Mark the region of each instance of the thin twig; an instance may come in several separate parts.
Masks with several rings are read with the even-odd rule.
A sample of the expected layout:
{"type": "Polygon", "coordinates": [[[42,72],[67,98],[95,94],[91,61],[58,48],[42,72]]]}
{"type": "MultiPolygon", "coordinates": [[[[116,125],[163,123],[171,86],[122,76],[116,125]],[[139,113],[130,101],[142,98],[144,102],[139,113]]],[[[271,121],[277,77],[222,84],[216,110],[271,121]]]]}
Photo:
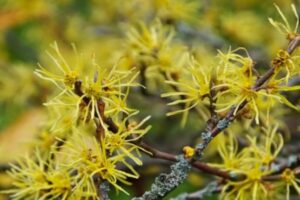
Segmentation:
{"type": "MultiPolygon", "coordinates": [[[[224,171],[222,171],[217,168],[211,167],[208,165],[204,163],[199,161],[193,162],[190,159],[190,162],[193,167],[202,171],[222,178],[230,180],[234,178],[230,176],[230,174],[224,171]]],[[[166,160],[174,162],[177,162],[177,155],[161,151],[149,145],[142,141],[142,142],[139,143],[139,146],[148,151],[151,153],[151,157],[159,159],[166,160]]]]}

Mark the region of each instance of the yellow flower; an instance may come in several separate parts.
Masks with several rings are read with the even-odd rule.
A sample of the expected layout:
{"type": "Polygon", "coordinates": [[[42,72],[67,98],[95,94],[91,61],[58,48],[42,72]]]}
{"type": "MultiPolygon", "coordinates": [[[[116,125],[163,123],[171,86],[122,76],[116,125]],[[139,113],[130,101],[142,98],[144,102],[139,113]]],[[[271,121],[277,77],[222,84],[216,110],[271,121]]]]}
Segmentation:
{"type": "Polygon", "coordinates": [[[189,65],[189,53],[187,52],[187,48],[181,44],[177,44],[175,45],[169,46],[157,52],[157,56],[156,54],[154,61],[150,63],[145,63],[147,64],[147,68],[146,73],[148,79],[153,78],[157,78],[155,79],[161,78],[162,82],[167,79],[168,80],[175,80],[180,78],[187,65],[189,65]]]}
{"type": "Polygon", "coordinates": [[[171,102],[167,105],[184,105],[184,108],[174,111],[167,113],[167,116],[177,115],[175,114],[183,113],[183,116],[181,124],[183,126],[185,125],[188,115],[188,111],[198,106],[202,108],[197,110],[200,111],[202,116],[206,119],[207,115],[204,110],[205,110],[205,106],[203,106],[208,104],[206,97],[208,97],[210,90],[211,72],[202,66],[200,66],[198,62],[192,58],[191,59],[190,66],[186,69],[191,76],[185,77],[177,81],[173,80],[164,81],[168,84],[176,88],[179,91],[169,92],[165,93],[160,96],[165,97],[177,97],[178,99],[171,102]]]}
{"type": "Polygon", "coordinates": [[[225,140],[227,141],[223,141],[219,144],[218,151],[218,152],[221,157],[223,161],[222,164],[212,163],[208,164],[211,166],[216,167],[220,167],[224,169],[225,170],[231,171],[232,170],[238,170],[244,159],[245,158],[243,153],[239,152],[238,151],[238,144],[236,140],[233,135],[229,134],[227,139],[225,140]]]}
{"type": "Polygon", "coordinates": [[[230,181],[223,187],[221,195],[221,199],[228,200],[233,199],[246,200],[250,199],[261,200],[266,199],[266,196],[267,198],[269,191],[268,193],[267,186],[259,179],[264,176],[269,174],[269,172],[266,172],[261,170],[259,165],[255,165],[251,167],[253,168],[248,169],[244,169],[247,178],[245,180],[241,181],[230,181]],[[228,192],[225,190],[229,190],[228,192]]]}
{"type": "Polygon", "coordinates": [[[248,137],[248,140],[250,141],[249,154],[250,152],[256,155],[254,156],[259,158],[263,164],[267,166],[273,162],[276,159],[282,148],[284,143],[283,138],[281,134],[276,132],[278,128],[277,126],[272,129],[270,127],[269,130],[264,130],[264,133],[262,138],[261,136],[261,140],[258,144],[257,139],[258,138],[252,137],[254,138],[248,137]]]}
{"type": "MultiPolygon", "coordinates": [[[[138,72],[134,74],[134,69],[127,71],[123,71],[117,70],[117,63],[112,69],[102,68],[102,70],[95,74],[95,78],[93,81],[88,78],[86,78],[84,83],[82,87],[83,94],[77,104],[78,115],[80,115],[80,106],[84,106],[84,122],[88,119],[94,119],[94,117],[98,117],[103,125],[105,127],[101,119],[101,115],[98,109],[98,101],[100,100],[105,103],[106,110],[111,112],[116,111],[128,113],[128,111],[133,111],[124,104],[124,102],[122,106],[122,100],[125,101],[128,95],[127,91],[124,95],[123,90],[127,89],[128,92],[128,87],[138,86],[140,85],[134,82],[137,76],[138,76],[138,72]],[[86,98],[90,99],[87,103],[83,101],[86,98]]],[[[99,67],[96,63],[96,67],[99,67]]]]}
{"type": "Polygon", "coordinates": [[[300,185],[300,179],[296,178],[295,174],[291,169],[287,168],[288,169],[285,169],[281,175],[282,179],[286,182],[286,199],[289,200],[290,198],[290,188],[292,185],[300,197],[300,188],[299,183],[300,185]]]}
{"type": "MultiPolygon", "coordinates": [[[[126,115],[130,115],[130,114],[135,112],[138,110],[131,108],[129,108],[127,104],[127,100],[129,93],[130,89],[128,86],[125,93],[123,94],[125,95],[111,96],[110,101],[112,105],[107,108],[106,107],[105,113],[106,117],[108,115],[116,115],[121,112],[121,113],[125,113],[126,115]]],[[[119,92],[121,95],[122,91],[122,89],[120,86],[119,88],[119,92]]]]}
{"type": "Polygon", "coordinates": [[[293,85],[295,86],[286,85],[285,80],[285,78],[277,79],[273,78],[265,85],[267,86],[262,86],[262,89],[264,89],[268,97],[273,99],[287,106],[296,110],[299,110],[299,107],[296,106],[291,103],[286,97],[281,94],[281,92],[285,92],[297,90],[300,90],[300,85],[293,85]]]}
{"type": "Polygon", "coordinates": [[[161,90],[161,84],[167,79],[171,80],[176,79],[180,76],[187,63],[187,47],[183,44],[179,42],[173,42],[174,31],[172,26],[165,26],[158,20],[156,20],[147,27],[145,24],[140,24],[139,28],[133,28],[127,33],[128,47],[126,57],[130,57],[133,65],[139,67],[141,72],[141,76],[142,76],[148,91],[154,91],[161,90]]]}
{"type": "Polygon", "coordinates": [[[277,126],[273,129],[268,130],[256,137],[248,137],[250,143],[240,151],[234,136],[229,136],[229,141],[224,141],[219,150],[223,162],[219,164],[210,164],[211,166],[223,168],[231,174],[233,178],[236,177],[244,177],[239,180],[228,180],[222,190],[221,199],[229,200],[232,199],[242,199],[240,200],[257,199],[274,198],[279,191],[276,194],[276,187],[270,186],[271,183],[263,180],[262,178],[273,173],[274,172],[271,166],[272,163],[278,155],[283,146],[283,141],[282,136],[276,134],[277,126]]]}
{"type": "Polygon", "coordinates": [[[291,7],[296,18],[296,24],[294,28],[295,29],[293,29],[283,13],[279,7],[275,4],[274,4],[284,23],[275,21],[271,18],[269,18],[270,23],[276,28],[277,28],[279,32],[287,36],[287,37],[290,41],[294,39],[294,38],[298,36],[297,29],[298,31],[299,21],[299,17],[296,8],[294,4],[291,5],[291,7]]]}
{"type": "MultiPolygon", "coordinates": [[[[85,122],[98,117],[105,128],[100,116],[98,108],[98,101],[105,102],[106,114],[117,114],[121,112],[128,114],[135,110],[128,108],[126,102],[129,91],[129,87],[140,86],[139,84],[134,82],[138,75],[138,71],[136,73],[134,68],[126,71],[122,71],[118,69],[118,61],[112,68],[108,67],[102,67],[98,66],[94,56],[91,61],[95,71],[94,77],[90,77],[86,76],[84,82],[81,82],[80,77],[76,76],[76,79],[72,79],[68,88],[64,89],[56,83],[57,79],[50,76],[47,79],[54,81],[59,88],[63,90],[63,91],[48,102],[44,104],[52,107],[60,107],[57,113],[62,116],[63,111],[68,110],[68,116],[75,118],[74,123],[82,121],[85,122]],[[75,87],[75,83],[80,86],[75,87]],[[76,111],[75,115],[73,111],[76,111]]],[[[59,67],[67,72],[69,69],[68,64],[64,60],[64,64],[59,67]]],[[[58,50],[56,42],[54,48],[58,51],[59,58],[63,59],[58,50]]],[[[41,75],[42,71],[37,69],[37,74],[41,75]]],[[[63,77],[58,80],[64,81],[63,77]]],[[[44,78],[46,77],[42,76],[40,77],[44,78]]]]}
{"type": "Polygon", "coordinates": [[[197,11],[200,7],[200,2],[193,0],[155,0],[153,1],[155,8],[156,6],[157,14],[158,16],[167,22],[175,22],[178,20],[184,20],[186,21],[195,20],[196,15],[197,11]]]}
{"type": "Polygon", "coordinates": [[[144,24],[140,22],[138,29],[132,28],[128,31],[127,36],[129,45],[132,49],[137,55],[144,56],[149,59],[149,57],[155,57],[157,52],[166,47],[169,45],[173,37],[174,33],[173,29],[172,29],[168,27],[164,27],[160,21],[156,20],[149,28],[144,24]]]}
{"type": "Polygon", "coordinates": [[[246,49],[242,47],[236,48],[238,49],[231,50],[231,46],[228,51],[229,52],[223,53],[224,52],[218,50],[218,54],[217,57],[219,61],[218,65],[216,68],[216,75],[219,80],[221,80],[224,78],[237,78],[236,71],[238,71],[241,73],[245,73],[251,75],[252,75],[253,71],[252,66],[253,68],[253,62],[246,49]],[[241,52],[245,54],[247,56],[242,56],[236,52],[241,52]]]}
{"type": "Polygon", "coordinates": [[[279,50],[275,59],[273,60],[272,64],[275,69],[276,75],[280,75],[280,70],[284,67],[286,72],[285,77],[286,84],[287,84],[291,77],[296,75],[300,73],[300,68],[298,64],[295,64],[295,60],[296,62],[299,58],[299,56],[290,55],[287,51],[281,50],[279,50]]]}
{"type": "Polygon", "coordinates": [[[248,101],[248,106],[252,107],[255,113],[255,117],[256,123],[259,123],[259,110],[257,104],[257,98],[263,94],[253,90],[253,86],[254,86],[257,78],[253,66],[253,62],[244,48],[240,48],[233,51],[229,50],[228,54],[219,53],[220,63],[217,69],[216,75],[220,83],[213,87],[218,91],[216,96],[218,99],[216,104],[217,108],[216,112],[223,112],[235,107],[234,116],[237,112],[239,107],[244,101],[248,101]],[[235,53],[238,50],[244,50],[247,56],[245,57],[235,53]]]}
{"type": "MultiPolygon", "coordinates": [[[[120,186],[120,182],[126,184],[131,184],[127,180],[127,178],[137,178],[140,176],[138,174],[128,162],[127,164],[126,158],[127,154],[112,155],[108,157],[107,152],[108,147],[104,140],[101,140],[100,143],[97,142],[94,136],[74,136],[72,139],[66,142],[66,146],[62,152],[59,153],[63,156],[65,161],[65,165],[77,170],[78,172],[75,178],[79,184],[79,185],[75,187],[79,190],[80,188],[85,190],[87,188],[91,191],[89,192],[96,194],[96,191],[94,187],[92,187],[93,181],[93,176],[99,176],[102,180],[106,180],[118,190],[120,190],[127,194],[129,194],[120,186]],[[128,168],[129,173],[124,171],[118,168],[120,164],[128,168]]],[[[80,191],[85,193],[86,191],[80,191]]]]}
{"type": "Polygon", "coordinates": [[[82,124],[82,122],[87,122],[87,118],[86,113],[90,113],[79,103],[81,99],[79,96],[70,91],[66,91],[63,95],[57,96],[51,99],[51,100],[44,104],[47,108],[47,121],[43,124],[45,129],[54,137],[64,138],[68,137],[72,135],[73,129],[82,124]]]}
{"type": "Polygon", "coordinates": [[[20,160],[16,165],[12,165],[12,169],[9,173],[13,179],[15,188],[10,190],[5,191],[5,193],[10,193],[14,200],[23,199],[38,199],[45,200],[51,198],[53,199],[58,198],[65,200],[71,196],[72,196],[72,184],[73,186],[72,178],[69,174],[67,168],[64,168],[58,165],[55,161],[51,160],[46,161],[42,159],[40,153],[37,149],[35,155],[32,159],[27,155],[24,160],[20,160]]]}
{"type": "Polygon", "coordinates": [[[78,78],[79,77],[79,73],[78,69],[72,69],[64,58],[60,52],[60,51],[56,42],[54,42],[51,46],[53,50],[54,50],[56,55],[55,56],[48,52],[47,53],[54,63],[58,71],[59,71],[58,74],[53,73],[49,71],[44,67],[42,65],[38,64],[40,69],[36,69],[35,72],[36,75],[43,79],[50,81],[56,85],[57,87],[63,91],[68,90],[70,90],[74,88],[74,84],[78,78]]]}
{"type": "MultiPolygon", "coordinates": [[[[223,112],[235,107],[234,115],[238,110],[239,106],[246,101],[248,102],[246,106],[254,112],[255,116],[254,118],[257,124],[259,124],[259,119],[260,113],[267,112],[267,119],[269,119],[270,109],[277,103],[275,102],[281,103],[298,110],[298,108],[288,101],[280,92],[283,91],[299,90],[300,86],[284,86],[283,81],[290,77],[289,72],[285,79],[280,78],[276,79],[279,72],[277,71],[266,84],[258,88],[254,88],[255,85],[258,78],[254,68],[252,59],[249,56],[246,50],[245,51],[247,55],[246,57],[236,54],[235,51],[230,51],[226,54],[219,52],[220,61],[221,60],[216,72],[219,82],[214,88],[218,91],[216,96],[217,98],[217,112],[223,112]]],[[[288,59],[283,64],[290,66],[294,66],[293,62],[288,59]]],[[[244,50],[242,47],[240,50],[244,50]]]]}
{"type": "Polygon", "coordinates": [[[134,125],[130,124],[127,127],[126,123],[130,117],[137,114],[139,112],[135,112],[123,120],[121,124],[118,125],[118,129],[119,128],[117,133],[112,133],[108,131],[105,134],[104,142],[106,145],[105,147],[109,153],[109,155],[115,155],[115,153],[119,154],[123,154],[133,160],[136,164],[141,165],[142,165],[142,161],[132,152],[134,152],[139,155],[139,149],[146,152],[147,151],[133,143],[137,141],[147,133],[151,127],[152,126],[147,126],[147,127],[143,129],[141,128],[146,121],[150,119],[150,115],[144,119],[139,123],[138,124],[134,123],[134,125]]]}

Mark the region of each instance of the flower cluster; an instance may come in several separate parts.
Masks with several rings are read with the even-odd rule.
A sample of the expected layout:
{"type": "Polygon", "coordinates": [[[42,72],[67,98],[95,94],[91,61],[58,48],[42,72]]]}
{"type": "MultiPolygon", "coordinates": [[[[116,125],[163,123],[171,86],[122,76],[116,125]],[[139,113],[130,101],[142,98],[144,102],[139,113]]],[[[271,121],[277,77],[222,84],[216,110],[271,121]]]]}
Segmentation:
{"type": "MultiPolygon", "coordinates": [[[[219,153],[222,159],[222,163],[218,164],[212,164],[210,166],[219,167],[230,172],[232,177],[244,177],[240,180],[234,180],[226,182],[222,190],[221,197],[223,199],[264,199],[269,198],[278,199],[282,199],[282,191],[284,191],[285,187],[294,187],[298,192],[300,187],[295,174],[296,172],[289,168],[289,164],[287,164],[287,168],[283,170],[280,176],[276,177],[272,180],[267,178],[268,176],[278,172],[280,167],[277,158],[283,146],[283,140],[282,136],[278,131],[277,127],[269,130],[263,130],[259,137],[248,137],[248,146],[240,149],[235,136],[229,135],[226,142],[224,140],[219,148],[219,153]]],[[[287,200],[289,197],[289,188],[287,193],[287,200]]]]}
{"type": "Polygon", "coordinates": [[[23,159],[24,160],[19,161],[17,165],[13,165],[10,173],[14,180],[14,186],[17,188],[6,191],[6,192],[12,194],[13,199],[23,199],[27,198],[32,199],[47,199],[52,198],[54,199],[60,197],[61,199],[65,199],[76,196],[76,192],[73,191],[72,188],[76,182],[72,182],[71,176],[66,169],[59,167],[57,162],[53,162],[49,163],[42,158],[41,154],[38,149],[34,155],[34,159],[28,156],[23,159]]]}
{"type": "MultiPolygon", "coordinates": [[[[273,61],[273,66],[275,71],[269,81],[261,86],[258,81],[261,76],[254,67],[254,62],[244,48],[239,48],[234,50],[229,50],[226,54],[220,51],[218,55],[219,63],[217,67],[212,70],[211,68],[195,63],[188,67],[189,72],[187,76],[177,81],[165,81],[169,84],[176,87],[176,91],[165,93],[161,97],[169,97],[177,96],[179,99],[170,103],[169,105],[184,104],[184,108],[167,114],[172,115],[179,113],[186,113],[197,106],[196,110],[200,110],[205,113],[205,106],[209,105],[209,96],[216,108],[216,112],[223,113],[234,108],[234,116],[243,104],[247,101],[246,109],[250,110],[256,123],[259,124],[260,120],[265,120],[269,123],[270,113],[271,109],[280,104],[284,104],[296,110],[300,110],[280,93],[300,89],[300,85],[289,85],[287,81],[299,73],[290,55],[286,52],[287,58],[282,62],[277,62],[281,54],[277,55],[273,61]],[[190,80],[194,80],[191,85],[190,80]],[[245,56],[241,55],[244,51],[245,56]],[[212,96],[212,90],[215,95],[212,96]]],[[[202,114],[206,120],[208,115],[202,114]]]]}
{"type": "Polygon", "coordinates": [[[206,106],[209,105],[208,97],[210,96],[211,86],[212,73],[210,68],[206,68],[202,67],[194,58],[190,58],[190,64],[186,71],[187,76],[183,76],[178,80],[166,80],[165,82],[170,85],[174,87],[175,91],[173,92],[168,92],[161,95],[163,97],[177,97],[179,98],[168,104],[169,105],[177,105],[183,104],[184,109],[181,109],[167,113],[168,117],[179,113],[183,113],[182,126],[186,123],[187,119],[187,115],[190,110],[196,107],[198,111],[205,120],[208,115],[206,106]]]}
{"type": "Polygon", "coordinates": [[[35,71],[38,76],[53,83],[57,88],[59,94],[45,104],[49,109],[49,118],[35,144],[39,148],[34,156],[19,161],[14,167],[10,174],[14,179],[16,188],[6,191],[16,199],[30,198],[35,199],[83,199],[99,199],[99,188],[102,183],[107,182],[115,188],[128,194],[119,183],[130,184],[127,178],[139,178],[138,172],[132,167],[131,159],[136,165],[142,165],[140,158],[140,151],[144,149],[136,145],[137,141],[149,131],[150,126],[143,128],[144,123],[151,117],[147,117],[140,122],[132,121],[133,117],[139,113],[135,110],[128,107],[126,101],[131,87],[138,86],[134,81],[138,74],[135,70],[123,71],[117,69],[117,64],[110,68],[101,67],[96,64],[95,59],[92,60],[91,65],[95,71],[94,76],[88,77],[89,72],[84,71],[79,68],[73,69],[63,57],[56,43],[51,45],[56,55],[48,54],[56,67],[49,70],[41,66],[35,71]],[[80,79],[86,74],[84,81],[80,79]]]}
{"type": "Polygon", "coordinates": [[[131,28],[127,33],[127,48],[124,57],[130,60],[132,64],[140,69],[142,82],[147,89],[154,92],[161,89],[161,85],[164,85],[164,80],[177,80],[188,61],[187,47],[179,42],[176,42],[174,36],[175,32],[173,26],[164,25],[157,19],[148,26],[141,22],[138,27],[131,28]]]}

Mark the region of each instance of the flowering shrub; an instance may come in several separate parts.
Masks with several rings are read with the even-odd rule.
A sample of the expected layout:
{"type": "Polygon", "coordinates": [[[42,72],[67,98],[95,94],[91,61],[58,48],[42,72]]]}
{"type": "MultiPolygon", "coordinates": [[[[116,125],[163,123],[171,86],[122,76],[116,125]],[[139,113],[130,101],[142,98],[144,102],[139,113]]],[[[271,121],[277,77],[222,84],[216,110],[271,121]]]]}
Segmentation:
{"type": "MultiPolygon", "coordinates": [[[[287,126],[282,119],[282,115],[300,110],[299,102],[289,99],[290,94],[299,95],[300,85],[296,83],[300,73],[299,50],[300,36],[298,32],[299,18],[296,7],[292,3],[291,10],[296,20],[293,27],[279,6],[274,6],[282,20],[269,18],[271,25],[287,39],[285,48],[278,49],[272,60],[264,62],[270,64],[267,69],[259,68],[247,49],[243,47],[218,50],[217,56],[205,55],[204,50],[188,48],[188,39],[180,39],[180,20],[192,24],[198,21],[194,16],[200,8],[196,1],[188,1],[182,0],[145,2],[144,7],[140,1],[132,0],[130,4],[119,1],[103,1],[99,4],[114,11],[119,10],[119,17],[124,17],[131,22],[129,26],[124,25],[126,30],[123,38],[106,38],[111,45],[107,50],[111,56],[104,62],[94,53],[85,56],[76,45],[72,45],[72,53],[63,48],[63,44],[54,41],[46,53],[48,59],[42,59],[34,71],[34,75],[45,82],[31,80],[36,87],[49,88],[47,99],[44,103],[47,118],[33,142],[33,150],[10,165],[8,173],[12,180],[11,185],[0,192],[13,199],[51,199],[55,200],[80,199],[110,199],[115,191],[132,196],[129,188],[134,180],[143,177],[141,166],[147,162],[146,157],[173,162],[168,170],[158,175],[150,186],[131,199],[148,200],[170,198],[169,193],[176,189],[193,173],[192,169],[200,169],[200,176],[204,174],[211,175],[201,187],[173,196],[172,200],[201,199],[217,194],[218,199],[289,199],[293,195],[300,195],[300,185],[299,172],[300,156],[297,151],[284,157],[289,138],[285,131],[287,126]],[[182,132],[188,126],[198,126],[197,136],[201,139],[185,142],[175,154],[161,150],[145,142],[145,135],[152,136],[151,125],[155,125],[146,109],[141,108],[140,96],[152,104],[168,105],[158,112],[166,111],[169,121],[180,115],[180,127],[182,132]],[[155,17],[147,24],[142,12],[155,13],[155,17]],[[131,15],[134,5],[142,10],[131,15]],[[199,127],[206,125],[199,134],[199,127]],[[122,49],[117,45],[122,40],[122,49]],[[137,22],[132,19],[142,18],[137,22]]],[[[101,20],[113,24],[116,19],[108,13],[101,20]]],[[[3,77],[0,81],[4,85],[10,83],[3,77]]],[[[180,138],[189,138],[185,133],[181,133],[180,138]]],[[[32,88],[24,94],[35,93],[32,88]]]]}

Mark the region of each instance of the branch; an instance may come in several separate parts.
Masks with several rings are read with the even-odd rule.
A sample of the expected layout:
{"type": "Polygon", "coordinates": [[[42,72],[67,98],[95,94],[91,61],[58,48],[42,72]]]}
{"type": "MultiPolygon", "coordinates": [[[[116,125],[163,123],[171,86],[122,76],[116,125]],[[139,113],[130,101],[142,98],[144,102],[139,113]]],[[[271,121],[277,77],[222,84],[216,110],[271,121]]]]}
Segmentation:
{"type": "MultiPolygon", "coordinates": [[[[106,117],[105,114],[105,103],[100,99],[97,100],[97,108],[96,108],[99,112],[95,111],[95,118],[97,118],[100,120],[94,120],[96,127],[96,132],[95,136],[98,142],[100,142],[105,136],[105,130],[103,126],[102,122],[108,125],[108,130],[113,131],[111,132],[116,133],[118,132],[118,128],[117,126],[110,117],[106,117]],[[99,117],[97,114],[98,112],[100,115],[99,117]]],[[[93,178],[94,184],[97,192],[97,196],[101,199],[105,200],[109,200],[109,198],[107,193],[109,190],[109,186],[107,182],[103,181],[103,179],[98,175],[100,174],[95,174],[93,178]]],[[[74,85],[74,90],[72,91],[80,97],[82,97],[84,94],[81,88],[82,84],[82,81],[78,80],[77,80],[74,85]]],[[[90,98],[85,96],[82,101],[85,105],[89,104],[91,100],[90,98]]]]}
{"type": "MultiPolygon", "coordinates": [[[[230,111],[227,113],[225,117],[217,121],[217,123],[215,127],[210,131],[209,123],[206,129],[207,131],[201,133],[202,142],[197,145],[196,148],[196,153],[194,157],[195,160],[200,160],[203,152],[211,141],[221,132],[226,129],[229,125],[235,118],[235,113],[239,112],[241,110],[248,104],[248,100],[244,100],[238,107],[232,107],[230,111]]],[[[277,65],[281,63],[277,63],[273,62],[271,68],[262,76],[258,79],[257,80],[255,84],[252,88],[252,90],[256,91],[260,90],[260,87],[270,79],[274,74],[275,70],[278,66],[277,65]]],[[[289,43],[287,50],[287,52],[291,55],[300,44],[300,36],[299,36],[295,38],[289,43]]],[[[272,60],[276,60],[276,58],[272,60]]]]}
{"type": "Polygon", "coordinates": [[[167,174],[165,173],[160,174],[157,178],[156,176],[154,183],[151,185],[151,189],[143,194],[142,197],[138,197],[131,199],[134,200],[152,200],[161,199],[166,196],[169,192],[176,188],[179,185],[186,179],[187,175],[191,168],[190,164],[189,163],[183,156],[179,156],[176,163],[172,165],[171,166],[171,172],[167,174]]]}
{"type": "Polygon", "coordinates": [[[176,197],[171,199],[172,200],[198,200],[205,199],[203,198],[213,195],[211,194],[219,193],[223,190],[222,189],[219,185],[221,185],[217,182],[211,182],[204,188],[198,191],[188,194],[189,193],[184,193],[176,197]]]}
{"type": "Polygon", "coordinates": [[[299,167],[300,163],[300,154],[298,155],[292,155],[288,157],[289,158],[285,160],[280,164],[272,166],[273,169],[274,167],[274,173],[270,175],[267,175],[263,177],[262,178],[263,181],[271,181],[278,180],[282,179],[281,174],[284,170],[289,168],[294,169],[298,167],[299,167]]]}
{"type": "MultiPolygon", "coordinates": [[[[224,171],[222,171],[217,168],[211,167],[203,162],[197,161],[188,160],[193,167],[207,173],[226,179],[233,180],[233,179],[236,180],[235,177],[230,176],[230,174],[224,171]]],[[[148,151],[151,152],[151,157],[159,159],[166,160],[174,162],[177,162],[177,157],[176,155],[161,151],[149,145],[144,142],[140,142],[139,145],[139,146],[148,151]]]]}
{"type": "MultiPolygon", "coordinates": [[[[97,101],[97,106],[100,112],[101,116],[102,119],[104,123],[108,125],[108,130],[113,131],[111,132],[116,133],[118,132],[118,128],[117,126],[110,117],[106,117],[104,114],[105,104],[100,100],[97,101]]],[[[74,89],[73,92],[80,97],[84,95],[81,88],[82,84],[82,82],[81,80],[77,80],[74,85],[74,89]]],[[[83,101],[87,106],[89,103],[91,98],[85,97],[84,96],[83,101]]],[[[96,115],[95,115],[96,117],[98,116],[96,115]]]]}

